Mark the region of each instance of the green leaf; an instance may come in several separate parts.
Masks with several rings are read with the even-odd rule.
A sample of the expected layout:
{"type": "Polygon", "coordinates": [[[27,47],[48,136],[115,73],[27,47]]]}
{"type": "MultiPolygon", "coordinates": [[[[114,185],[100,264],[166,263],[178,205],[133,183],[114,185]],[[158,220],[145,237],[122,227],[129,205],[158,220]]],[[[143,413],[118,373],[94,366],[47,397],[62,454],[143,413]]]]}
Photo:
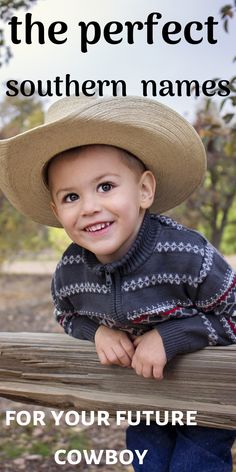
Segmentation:
{"type": "Polygon", "coordinates": [[[220,112],[222,110],[225,104],[225,102],[230,98],[228,97],[226,98],[224,98],[221,103],[220,106],[220,112]]]}
{"type": "Polygon", "coordinates": [[[232,120],[235,115],[234,113],[227,113],[227,114],[223,116],[223,118],[226,124],[227,124],[232,120]]]}
{"type": "Polygon", "coordinates": [[[221,8],[220,12],[223,20],[226,16],[228,16],[232,18],[233,14],[233,10],[232,12],[233,6],[228,4],[229,5],[226,5],[222,8],[221,8]]]}
{"type": "Polygon", "coordinates": [[[229,90],[235,93],[236,93],[236,77],[232,77],[229,82],[227,86],[229,90]]]}
{"type": "Polygon", "coordinates": [[[227,33],[228,33],[228,20],[227,18],[224,22],[224,28],[227,33]]]}
{"type": "Polygon", "coordinates": [[[206,100],[206,108],[205,106],[206,111],[209,111],[210,107],[212,102],[210,98],[206,100]]]}
{"type": "Polygon", "coordinates": [[[230,99],[233,106],[236,106],[236,96],[232,96],[234,97],[229,97],[229,99],[230,99]]]}
{"type": "Polygon", "coordinates": [[[213,130],[221,128],[221,125],[216,123],[214,124],[213,124],[208,128],[211,130],[213,130]]]}

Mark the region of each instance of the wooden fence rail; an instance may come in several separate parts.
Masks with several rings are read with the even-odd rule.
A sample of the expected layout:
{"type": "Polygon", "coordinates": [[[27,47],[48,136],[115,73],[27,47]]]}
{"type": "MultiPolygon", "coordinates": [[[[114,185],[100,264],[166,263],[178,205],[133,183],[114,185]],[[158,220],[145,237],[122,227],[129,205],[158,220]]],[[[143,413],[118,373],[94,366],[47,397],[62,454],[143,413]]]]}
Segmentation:
{"type": "Polygon", "coordinates": [[[89,411],[107,410],[111,416],[115,414],[117,410],[148,411],[167,411],[179,410],[185,413],[189,410],[198,410],[197,421],[200,425],[230,428],[236,428],[236,346],[207,348],[201,351],[183,356],[179,356],[167,365],[164,381],[148,380],[137,376],[133,370],[114,366],[107,367],[100,365],[93,344],[71,338],[63,334],[29,333],[0,333],[0,396],[13,400],[61,409],[72,409],[89,411]]]}

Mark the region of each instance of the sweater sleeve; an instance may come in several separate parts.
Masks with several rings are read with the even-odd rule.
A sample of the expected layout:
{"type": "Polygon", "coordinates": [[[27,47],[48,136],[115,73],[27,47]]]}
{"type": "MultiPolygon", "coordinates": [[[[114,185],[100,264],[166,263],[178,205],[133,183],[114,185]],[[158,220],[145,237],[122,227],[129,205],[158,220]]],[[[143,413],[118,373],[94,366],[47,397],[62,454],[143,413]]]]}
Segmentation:
{"type": "Polygon", "coordinates": [[[99,324],[85,316],[81,315],[75,311],[69,299],[60,295],[60,277],[58,271],[56,271],[52,280],[51,290],[54,306],[54,312],[56,320],[62,327],[67,334],[76,338],[83,340],[88,340],[93,342],[95,334],[99,326],[99,324]]]}
{"type": "Polygon", "coordinates": [[[225,260],[213,246],[206,241],[202,263],[198,278],[189,290],[189,296],[195,306],[198,310],[198,315],[191,318],[170,320],[156,327],[162,337],[168,361],[178,354],[192,352],[203,348],[207,346],[222,345],[228,345],[236,342],[236,277],[235,273],[225,260]]]}

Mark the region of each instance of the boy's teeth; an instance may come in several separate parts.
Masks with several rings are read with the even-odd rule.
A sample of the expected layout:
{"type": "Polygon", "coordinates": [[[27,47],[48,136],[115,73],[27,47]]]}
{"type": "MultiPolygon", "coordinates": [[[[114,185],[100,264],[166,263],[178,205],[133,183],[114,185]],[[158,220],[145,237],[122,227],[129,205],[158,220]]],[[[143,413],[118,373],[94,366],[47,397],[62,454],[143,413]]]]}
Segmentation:
{"type": "Polygon", "coordinates": [[[100,223],[86,228],[86,231],[92,232],[97,231],[103,229],[111,224],[108,222],[106,223],[100,223]]]}

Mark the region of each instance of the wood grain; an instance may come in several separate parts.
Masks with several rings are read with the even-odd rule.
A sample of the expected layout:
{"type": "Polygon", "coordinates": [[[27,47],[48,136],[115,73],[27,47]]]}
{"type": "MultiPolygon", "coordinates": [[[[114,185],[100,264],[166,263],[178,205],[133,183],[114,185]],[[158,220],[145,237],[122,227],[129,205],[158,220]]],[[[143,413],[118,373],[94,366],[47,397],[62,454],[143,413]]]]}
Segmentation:
{"type": "Polygon", "coordinates": [[[0,333],[0,396],[13,400],[61,409],[92,410],[107,410],[112,417],[119,410],[141,411],[146,410],[158,411],[187,410],[198,410],[197,421],[199,425],[220,427],[232,429],[236,427],[236,346],[207,348],[201,351],[183,356],[179,356],[167,365],[164,381],[148,380],[137,376],[133,370],[114,366],[102,366],[98,361],[94,345],[86,341],[79,341],[63,334],[29,333],[0,333]]]}

